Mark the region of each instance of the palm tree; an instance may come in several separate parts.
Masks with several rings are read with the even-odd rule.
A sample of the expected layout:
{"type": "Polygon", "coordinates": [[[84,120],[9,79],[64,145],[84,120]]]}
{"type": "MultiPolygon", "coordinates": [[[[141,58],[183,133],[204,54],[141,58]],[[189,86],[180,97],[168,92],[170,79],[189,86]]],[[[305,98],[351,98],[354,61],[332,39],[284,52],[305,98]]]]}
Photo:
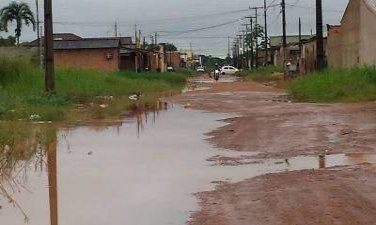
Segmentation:
{"type": "Polygon", "coordinates": [[[21,31],[23,23],[28,26],[31,25],[33,26],[33,30],[35,30],[35,20],[34,15],[30,8],[28,4],[23,2],[19,3],[18,3],[14,1],[5,7],[0,10],[0,24],[2,24],[4,30],[7,31],[8,25],[10,23],[14,21],[16,22],[15,36],[16,36],[17,41],[17,45],[19,45],[19,40],[21,35],[21,31]]]}

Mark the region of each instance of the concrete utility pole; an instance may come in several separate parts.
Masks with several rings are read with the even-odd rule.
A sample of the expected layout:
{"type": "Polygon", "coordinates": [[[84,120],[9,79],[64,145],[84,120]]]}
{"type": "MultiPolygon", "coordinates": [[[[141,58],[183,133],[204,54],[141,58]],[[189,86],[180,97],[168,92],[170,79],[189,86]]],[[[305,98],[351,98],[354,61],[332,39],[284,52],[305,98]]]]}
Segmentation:
{"type": "Polygon", "coordinates": [[[264,0],[264,36],[265,34],[264,39],[265,39],[264,41],[265,43],[264,42],[265,59],[265,67],[268,63],[268,34],[267,17],[267,7],[266,0],[264,0]]]}
{"type": "Polygon", "coordinates": [[[116,38],[118,35],[118,26],[116,21],[115,23],[114,28],[115,32],[114,30],[115,36],[116,38]]]}
{"type": "Polygon", "coordinates": [[[246,41],[247,41],[247,39],[249,35],[249,25],[251,24],[243,24],[241,25],[245,26],[246,30],[245,28],[245,42],[246,56],[246,60],[247,64],[246,66],[249,70],[250,66],[249,59],[250,59],[249,54],[249,47],[246,41]]]}
{"type": "Polygon", "coordinates": [[[324,69],[325,65],[324,45],[323,40],[323,25],[322,6],[322,0],[316,0],[316,31],[317,39],[317,69],[320,70],[324,69]]]}
{"type": "Polygon", "coordinates": [[[240,35],[237,35],[239,42],[239,53],[238,64],[238,68],[243,68],[243,55],[245,54],[241,54],[245,52],[243,50],[244,48],[244,44],[243,44],[244,42],[242,36],[242,34],[238,34],[240,35]]]}
{"type": "Polygon", "coordinates": [[[54,61],[53,40],[53,27],[52,6],[52,0],[44,0],[44,20],[45,38],[44,42],[45,52],[45,89],[47,93],[51,95],[55,94],[55,78],[54,61]]]}
{"type": "Polygon", "coordinates": [[[228,52],[227,56],[230,57],[230,37],[228,37],[228,52]]]}

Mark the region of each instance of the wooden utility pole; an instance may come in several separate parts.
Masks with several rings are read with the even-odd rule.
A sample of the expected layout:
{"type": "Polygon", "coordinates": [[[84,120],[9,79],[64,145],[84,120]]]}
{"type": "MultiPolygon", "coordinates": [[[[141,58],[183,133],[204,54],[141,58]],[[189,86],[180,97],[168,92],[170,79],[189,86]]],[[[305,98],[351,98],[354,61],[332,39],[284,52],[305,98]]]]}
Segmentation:
{"type": "Polygon", "coordinates": [[[258,30],[259,32],[258,27],[259,27],[258,24],[258,9],[259,8],[255,7],[255,43],[256,41],[255,46],[256,50],[255,51],[255,59],[256,57],[255,63],[256,69],[258,66],[258,58],[259,54],[258,43],[258,34],[259,36],[258,30]]]}
{"type": "Polygon", "coordinates": [[[137,26],[135,23],[134,27],[135,31],[134,29],[135,35],[135,70],[137,73],[139,69],[138,66],[138,56],[137,51],[138,41],[137,30],[137,26]]]}
{"type": "Polygon", "coordinates": [[[300,58],[302,58],[302,30],[301,17],[299,17],[299,46],[300,58]]]}
{"type": "Polygon", "coordinates": [[[316,25],[317,49],[317,69],[320,70],[324,69],[325,65],[324,56],[323,29],[323,24],[322,5],[322,0],[316,0],[316,25]]]}
{"type": "Polygon", "coordinates": [[[264,42],[265,59],[265,67],[268,63],[268,34],[267,17],[267,7],[266,0],[264,0],[264,36],[265,34],[264,39],[265,44],[264,42]]]}
{"type": "Polygon", "coordinates": [[[40,29],[40,25],[39,8],[39,0],[36,0],[36,11],[37,27],[37,34],[38,46],[39,62],[41,70],[43,67],[43,59],[42,54],[43,56],[42,49],[41,34],[40,29]]]}
{"type": "Polygon", "coordinates": [[[281,6],[282,8],[282,25],[283,35],[282,42],[283,58],[283,62],[282,62],[284,70],[284,79],[286,79],[286,59],[287,61],[286,52],[287,45],[286,34],[286,7],[285,0],[282,0],[281,6]]]}
{"type": "Polygon", "coordinates": [[[45,89],[47,93],[51,95],[56,93],[55,92],[55,78],[54,61],[53,40],[53,26],[52,5],[52,0],[44,0],[44,20],[45,38],[44,42],[45,54],[45,89]]]}

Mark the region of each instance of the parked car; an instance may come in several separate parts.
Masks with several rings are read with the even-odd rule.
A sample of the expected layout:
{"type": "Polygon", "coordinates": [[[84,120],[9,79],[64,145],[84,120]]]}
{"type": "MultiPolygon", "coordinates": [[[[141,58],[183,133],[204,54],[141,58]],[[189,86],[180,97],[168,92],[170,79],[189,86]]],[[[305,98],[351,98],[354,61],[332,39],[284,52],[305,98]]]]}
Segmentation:
{"type": "Polygon", "coordinates": [[[196,71],[199,72],[205,72],[205,68],[201,66],[200,66],[198,67],[197,67],[196,71]]]}
{"type": "Polygon", "coordinates": [[[232,66],[223,66],[221,69],[221,74],[223,75],[228,74],[232,75],[230,74],[234,74],[239,71],[238,69],[232,66]]]}

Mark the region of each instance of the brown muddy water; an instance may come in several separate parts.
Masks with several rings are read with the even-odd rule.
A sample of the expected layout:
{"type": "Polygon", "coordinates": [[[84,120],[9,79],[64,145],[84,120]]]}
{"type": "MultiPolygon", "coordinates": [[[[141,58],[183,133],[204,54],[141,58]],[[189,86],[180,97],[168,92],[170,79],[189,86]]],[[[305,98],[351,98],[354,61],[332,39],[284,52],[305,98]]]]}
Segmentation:
{"type": "MultiPolygon", "coordinates": [[[[214,166],[208,159],[217,155],[236,157],[244,154],[215,148],[207,142],[204,134],[225,124],[219,121],[232,115],[208,113],[186,109],[175,105],[164,111],[139,114],[134,118],[126,119],[117,123],[105,125],[87,126],[56,130],[56,140],[46,145],[49,151],[39,151],[41,145],[27,139],[27,146],[33,149],[32,153],[12,155],[5,153],[5,167],[0,167],[1,174],[0,203],[0,224],[9,225],[20,225],[24,224],[37,225],[70,225],[74,224],[85,225],[101,224],[120,225],[184,225],[192,211],[197,210],[198,205],[193,193],[214,189],[215,181],[227,181],[236,182],[262,174],[290,170],[311,169],[368,162],[376,162],[376,156],[363,154],[337,155],[322,157],[300,157],[284,160],[271,160],[239,166],[214,166]],[[9,203],[9,197],[14,201],[9,203]]],[[[30,132],[38,137],[38,126],[30,132]]]]}

